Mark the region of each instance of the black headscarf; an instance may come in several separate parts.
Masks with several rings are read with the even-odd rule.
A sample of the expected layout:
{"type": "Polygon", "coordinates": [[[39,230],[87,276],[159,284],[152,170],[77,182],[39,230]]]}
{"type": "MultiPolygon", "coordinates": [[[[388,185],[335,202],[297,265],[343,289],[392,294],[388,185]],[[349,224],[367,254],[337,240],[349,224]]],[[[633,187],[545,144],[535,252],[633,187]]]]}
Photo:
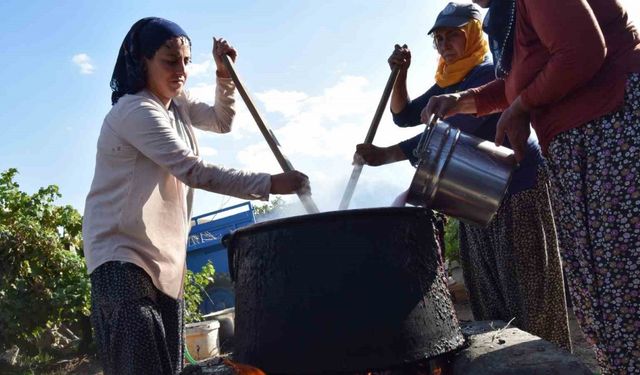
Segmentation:
{"type": "Polygon", "coordinates": [[[190,39],[184,30],[178,25],[168,20],[156,17],[148,17],[137,21],[131,28],[125,37],[122,43],[110,83],[112,91],[112,105],[116,103],[119,99],[126,94],[133,94],[143,89],[146,85],[146,74],[144,62],[144,58],[151,59],[159,48],[168,40],[177,37],[186,37],[190,44],[190,39]]]}
{"type": "Polygon", "coordinates": [[[485,16],[483,28],[489,37],[489,46],[493,57],[497,78],[505,78],[511,70],[511,64],[513,55],[516,13],[516,0],[492,0],[489,7],[487,15],[485,16]]]}

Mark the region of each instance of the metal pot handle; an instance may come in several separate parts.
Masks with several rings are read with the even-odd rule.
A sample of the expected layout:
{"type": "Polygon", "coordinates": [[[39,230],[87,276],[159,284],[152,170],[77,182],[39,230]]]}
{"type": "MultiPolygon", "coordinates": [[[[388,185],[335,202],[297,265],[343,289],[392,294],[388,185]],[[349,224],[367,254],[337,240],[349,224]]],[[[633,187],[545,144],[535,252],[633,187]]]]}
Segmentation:
{"type": "Polygon", "coordinates": [[[415,168],[420,164],[421,160],[426,159],[428,156],[425,149],[430,140],[432,135],[432,131],[436,124],[439,119],[434,113],[431,117],[430,121],[426,124],[426,128],[421,137],[417,146],[413,151],[413,155],[418,159],[414,166],[415,168]]]}
{"type": "Polygon", "coordinates": [[[235,271],[236,267],[235,260],[235,250],[232,244],[233,239],[235,230],[227,234],[226,234],[221,238],[221,242],[223,246],[227,249],[227,253],[229,269],[229,273],[232,281],[235,282],[235,277],[236,273],[235,271]]]}

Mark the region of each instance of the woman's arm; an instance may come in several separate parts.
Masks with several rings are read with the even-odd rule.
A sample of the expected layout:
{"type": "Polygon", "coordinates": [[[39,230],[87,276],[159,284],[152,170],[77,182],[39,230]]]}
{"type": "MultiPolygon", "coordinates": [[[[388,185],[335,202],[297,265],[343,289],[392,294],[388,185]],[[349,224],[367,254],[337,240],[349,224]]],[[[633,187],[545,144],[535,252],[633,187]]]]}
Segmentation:
{"type": "Polygon", "coordinates": [[[527,108],[533,109],[559,101],[575,89],[590,81],[600,68],[606,57],[606,50],[605,39],[594,14],[586,0],[521,0],[522,6],[517,10],[522,11],[521,18],[528,19],[543,45],[547,48],[551,56],[548,62],[535,78],[520,94],[522,104],[527,108]]]}
{"type": "Polygon", "coordinates": [[[483,116],[504,111],[505,109],[509,107],[505,92],[505,81],[501,79],[497,79],[482,86],[468,90],[471,95],[469,100],[473,99],[473,103],[468,103],[465,109],[472,112],[465,112],[467,113],[473,113],[479,116],[483,116]]]}
{"type": "Polygon", "coordinates": [[[163,110],[152,100],[148,99],[134,105],[132,110],[124,116],[121,122],[111,127],[113,131],[147,157],[165,169],[188,186],[245,199],[258,199],[267,200],[271,189],[271,175],[263,173],[254,173],[226,168],[206,163],[190,149],[184,141],[180,139],[163,110]]]}
{"type": "Polygon", "coordinates": [[[226,133],[230,131],[233,119],[235,115],[234,105],[235,101],[234,96],[235,86],[228,71],[222,60],[223,55],[228,55],[234,63],[237,57],[237,52],[227,41],[222,38],[218,39],[214,37],[213,42],[212,53],[216,67],[216,81],[215,102],[214,107],[193,99],[186,92],[186,99],[189,104],[189,115],[191,119],[192,125],[202,130],[210,131],[220,133],[226,133]]]}
{"type": "Polygon", "coordinates": [[[478,116],[485,116],[491,114],[500,112],[508,107],[508,103],[505,96],[503,80],[494,80],[486,85],[453,94],[438,95],[431,98],[421,114],[421,121],[427,123],[434,114],[439,118],[445,118],[460,114],[475,114],[478,116]]]}
{"type": "Polygon", "coordinates": [[[393,114],[397,114],[403,111],[406,106],[410,101],[406,84],[408,73],[407,69],[399,69],[398,75],[394,84],[390,102],[391,102],[390,107],[393,114]]]}
{"type": "Polygon", "coordinates": [[[406,44],[402,46],[395,44],[393,54],[387,59],[391,69],[398,67],[399,69],[398,75],[394,84],[390,102],[390,107],[393,114],[400,113],[410,101],[407,89],[406,82],[411,61],[411,52],[406,44]]]}
{"type": "Polygon", "coordinates": [[[403,127],[415,126],[424,123],[421,120],[421,112],[425,107],[431,98],[443,92],[443,90],[436,85],[434,85],[426,92],[420,96],[408,102],[404,108],[400,113],[392,113],[393,120],[396,125],[403,127]]]}
{"type": "Polygon", "coordinates": [[[232,126],[232,122],[235,116],[235,97],[234,99],[235,85],[231,78],[227,78],[217,77],[216,81],[215,96],[215,103],[212,107],[210,104],[196,100],[189,93],[185,91],[184,95],[188,106],[189,116],[193,126],[202,130],[220,133],[226,133],[230,131],[232,126]]]}
{"type": "Polygon", "coordinates": [[[372,144],[358,144],[356,147],[356,155],[354,155],[354,164],[361,164],[363,163],[370,166],[378,166],[388,164],[407,159],[407,157],[399,144],[386,147],[379,147],[372,144]]]}
{"type": "Polygon", "coordinates": [[[422,138],[423,134],[421,133],[409,139],[405,140],[401,142],[397,145],[401,152],[402,158],[399,158],[399,160],[409,160],[414,165],[418,160],[417,156],[414,153],[414,151],[417,147],[421,138],[422,138]]]}

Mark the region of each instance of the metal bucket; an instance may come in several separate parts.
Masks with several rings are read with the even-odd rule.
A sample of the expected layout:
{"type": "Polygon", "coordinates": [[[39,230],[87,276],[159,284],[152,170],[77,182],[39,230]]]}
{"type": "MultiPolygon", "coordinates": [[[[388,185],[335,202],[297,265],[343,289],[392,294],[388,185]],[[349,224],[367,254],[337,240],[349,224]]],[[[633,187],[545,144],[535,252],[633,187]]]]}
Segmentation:
{"type": "Polygon", "coordinates": [[[413,205],[428,207],[467,222],[485,227],[495,215],[507,190],[511,176],[516,164],[513,151],[505,147],[498,147],[492,142],[481,139],[465,133],[443,122],[437,122],[427,127],[415,152],[419,160],[416,171],[408,193],[407,202],[413,205]]]}
{"type": "Polygon", "coordinates": [[[232,278],[235,282],[236,302],[235,360],[260,368],[270,374],[323,374],[383,369],[434,357],[460,347],[464,341],[444,279],[444,272],[438,257],[431,210],[415,207],[348,210],[301,216],[261,223],[237,230],[223,241],[228,246],[232,278]]]}

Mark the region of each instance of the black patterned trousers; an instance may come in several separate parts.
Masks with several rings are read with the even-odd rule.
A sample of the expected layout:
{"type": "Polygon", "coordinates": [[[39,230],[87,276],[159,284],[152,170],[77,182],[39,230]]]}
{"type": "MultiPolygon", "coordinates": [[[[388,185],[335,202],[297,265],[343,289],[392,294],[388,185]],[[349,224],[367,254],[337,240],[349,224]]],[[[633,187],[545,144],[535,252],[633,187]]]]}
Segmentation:
{"type": "Polygon", "coordinates": [[[536,187],[506,197],[495,217],[486,228],[460,223],[460,254],[465,284],[469,292],[472,311],[476,320],[502,320],[507,322],[513,319],[513,324],[521,329],[552,342],[565,349],[571,350],[563,275],[549,190],[549,181],[545,166],[538,168],[536,187]]]}
{"type": "Polygon", "coordinates": [[[91,273],[91,300],[92,308],[91,319],[100,359],[103,365],[105,375],[143,375],[147,374],[162,375],[180,374],[183,366],[183,301],[171,298],[159,291],[153,284],[150,278],[144,270],[131,263],[119,262],[109,262],[100,266],[91,273]]]}

